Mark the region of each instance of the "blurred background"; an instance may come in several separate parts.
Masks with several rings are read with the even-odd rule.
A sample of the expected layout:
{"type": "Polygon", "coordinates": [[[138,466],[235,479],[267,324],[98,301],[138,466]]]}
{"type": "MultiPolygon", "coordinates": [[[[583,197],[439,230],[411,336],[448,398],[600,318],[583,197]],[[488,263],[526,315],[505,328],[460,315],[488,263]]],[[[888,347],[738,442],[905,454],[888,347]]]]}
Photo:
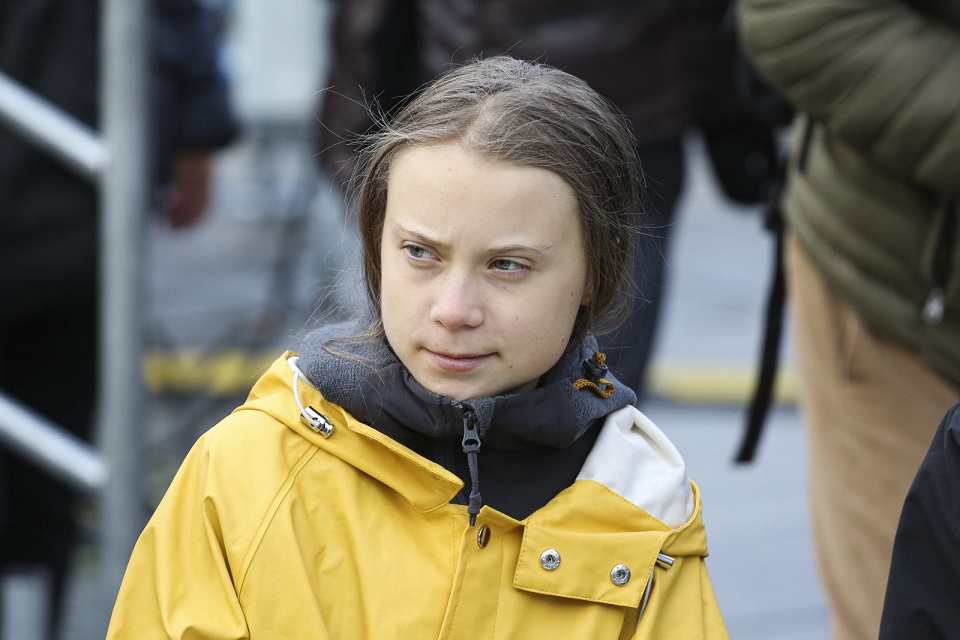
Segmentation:
{"type": "MultiPolygon", "coordinates": [[[[145,392],[140,433],[146,455],[137,482],[141,512],[128,514],[139,526],[157,503],[193,440],[241,402],[261,371],[308,328],[356,301],[361,290],[355,237],[336,186],[316,170],[313,131],[329,68],[331,3],[324,0],[231,0],[226,6],[224,66],[232,85],[232,100],[243,124],[242,136],[215,157],[212,198],[204,218],[188,229],[175,228],[153,215],[146,228],[143,368],[145,392]]],[[[708,565],[732,638],[826,638],[829,621],[814,569],[806,508],[804,434],[793,402],[792,355],[784,338],[778,395],[755,463],[734,465],[759,359],[765,300],[773,268],[772,238],[764,228],[762,207],[735,205],[724,198],[709,168],[702,138],[695,131],[685,135],[687,183],[679,202],[667,264],[663,315],[653,352],[648,395],[642,408],[668,435],[686,457],[690,475],[701,487],[711,554],[708,565]]],[[[103,587],[101,543],[107,527],[98,501],[90,498],[81,509],[82,539],[67,588],[62,640],[103,638],[115,593],[103,587]]],[[[3,639],[42,638],[44,576],[28,573],[3,579],[3,639]]]]}

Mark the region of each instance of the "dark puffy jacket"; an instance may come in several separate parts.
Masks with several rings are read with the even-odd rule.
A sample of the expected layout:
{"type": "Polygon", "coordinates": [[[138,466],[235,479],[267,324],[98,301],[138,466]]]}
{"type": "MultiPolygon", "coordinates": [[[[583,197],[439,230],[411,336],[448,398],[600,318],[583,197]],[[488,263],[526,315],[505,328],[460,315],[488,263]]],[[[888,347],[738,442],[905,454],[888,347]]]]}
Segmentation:
{"type": "Polygon", "coordinates": [[[345,179],[350,174],[354,135],[368,130],[372,123],[365,107],[375,101],[386,111],[439,73],[475,57],[501,54],[548,63],[580,77],[622,109],[633,125],[639,144],[677,138],[692,125],[743,121],[747,116],[734,88],[735,37],[732,31],[721,28],[730,0],[462,0],[351,0],[338,2],[334,25],[334,63],[317,130],[317,148],[321,164],[328,173],[345,179]]]}

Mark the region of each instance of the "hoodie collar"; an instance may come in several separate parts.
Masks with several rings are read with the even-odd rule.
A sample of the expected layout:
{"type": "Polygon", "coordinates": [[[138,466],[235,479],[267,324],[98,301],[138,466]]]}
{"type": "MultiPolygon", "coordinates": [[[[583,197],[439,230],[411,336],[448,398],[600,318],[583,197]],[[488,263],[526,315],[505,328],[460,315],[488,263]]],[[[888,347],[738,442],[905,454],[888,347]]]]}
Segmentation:
{"type": "Polygon", "coordinates": [[[589,336],[580,349],[569,349],[542,378],[537,389],[527,392],[472,399],[463,403],[431,392],[420,384],[395,356],[383,337],[364,337],[366,324],[359,320],[314,329],[303,341],[299,363],[304,373],[327,399],[341,406],[360,420],[388,434],[404,428],[432,437],[459,436],[462,432],[465,407],[473,412],[479,437],[485,444],[498,448],[520,448],[532,445],[568,447],[599,419],[618,409],[636,402],[635,394],[592,360],[598,349],[595,337],[589,336]],[[601,378],[612,391],[606,398],[591,390],[601,378]]]}

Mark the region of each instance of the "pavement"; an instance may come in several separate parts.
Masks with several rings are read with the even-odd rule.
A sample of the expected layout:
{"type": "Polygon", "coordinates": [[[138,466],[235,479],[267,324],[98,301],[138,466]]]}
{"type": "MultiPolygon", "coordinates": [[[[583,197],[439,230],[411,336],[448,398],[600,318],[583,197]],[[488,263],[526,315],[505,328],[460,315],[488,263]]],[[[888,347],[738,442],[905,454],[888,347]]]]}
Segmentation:
{"type": "MultiPolygon", "coordinates": [[[[760,341],[763,305],[771,264],[772,242],[763,230],[758,209],[729,206],[717,192],[697,139],[691,138],[688,182],[669,254],[668,286],[661,332],[655,349],[651,398],[641,407],[677,445],[702,493],[710,550],[708,566],[732,639],[807,640],[827,638],[828,616],[814,565],[807,508],[804,430],[793,402],[791,352],[785,345],[784,383],[754,464],[737,466],[732,462],[739,440],[760,341]]],[[[297,339],[318,306],[322,315],[358,299],[355,246],[327,186],[315,184],[309,171],[310,154],[291,137],[278,141],[255,136],[220,160],[216,202],[206,221],[191,232],[175,232],[157,223],[150,228],[148,332],[145,373],[149,389],[146,436],[150,453],[143,480],[145,505],[157,501],[191,441],[239,402],[261,366],[297,339]]],[[[89,543],[80,551],[68,595],[66,628],[61,640],[103,638],[113,596],[99,588],[96,546],[98,524],[93,520],[89,543]]],[[[37,591],[36,580],[23,580],[4,591],[5,609],[20,613],[3,622],[10,640],[37,638],[25,605],[37,591]]]]}

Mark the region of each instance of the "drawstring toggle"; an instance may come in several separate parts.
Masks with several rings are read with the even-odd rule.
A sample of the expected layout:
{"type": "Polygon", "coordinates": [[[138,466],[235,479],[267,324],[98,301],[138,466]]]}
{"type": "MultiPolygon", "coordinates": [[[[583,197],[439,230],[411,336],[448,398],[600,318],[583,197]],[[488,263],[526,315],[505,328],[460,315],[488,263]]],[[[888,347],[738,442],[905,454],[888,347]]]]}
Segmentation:
{"type": "Polygon", "coordinates": [[[606,357],[604,353],[599,352],[595,352],[591,358],[583,360],[583,366],[585,377],[577,380],[573,383],[576,389],[580,390],[586,388],[590,389],[600,397],[606,399],[613,395],[614,389],[614,384],[604,378],[608,371],[605,363],[606,357]]]}

